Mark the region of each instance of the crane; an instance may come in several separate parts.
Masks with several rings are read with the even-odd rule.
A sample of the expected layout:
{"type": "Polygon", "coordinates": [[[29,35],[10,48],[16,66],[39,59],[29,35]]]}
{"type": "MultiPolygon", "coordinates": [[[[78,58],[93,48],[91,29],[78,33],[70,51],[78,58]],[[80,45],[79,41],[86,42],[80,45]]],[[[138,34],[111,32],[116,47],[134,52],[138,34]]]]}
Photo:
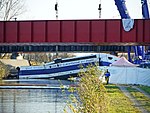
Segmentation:
{"type": "Polygon", "coordinates": [[[147,0],[141,0],[142,8],[142,14],[144,19],[149,19],[150,18],[149,13],[148,7],[147,0]]]}
{"type": "MultiPolygon", "coordinates": [[[[115,5],[117,6],[119,12],[122,19],[131,19],[131,18],[127,9],[125,2],[125,0],[113,0],[115,1],[115,5]]],[[[134,46],[133,49],[134,47],[135,57],[134,63],[140,63],[142,59],[143,60],[145,57],[145,55],[144,46],[134,46]]],[[[149,12],[148,7],[147,0],[141,0],[142,7],[142,11],[143,19],[148,19],[150,18],[149,16],[149,12]]],[[[131,58],[130,51],[131,53],[131,45],[128,49],[128,60],[131,62],[133,62],[131,58]]],[[[149,48],[150,50],[150,47],[149,48]]]]}
{"type": "MultiPolygon", "coordinates": [[[[113,0],[115,1],[115,5],[117,6],[119,12],[122,19],[130,19],[131,18],[129,14],[125,3],[127,1],[123,0],[113,0]]],[[[149,12],[148,7],[147,0],[141,0],[142,8],[142,14],[144,19],[149,19],[150,17],[149,16],[149,12]]]]}

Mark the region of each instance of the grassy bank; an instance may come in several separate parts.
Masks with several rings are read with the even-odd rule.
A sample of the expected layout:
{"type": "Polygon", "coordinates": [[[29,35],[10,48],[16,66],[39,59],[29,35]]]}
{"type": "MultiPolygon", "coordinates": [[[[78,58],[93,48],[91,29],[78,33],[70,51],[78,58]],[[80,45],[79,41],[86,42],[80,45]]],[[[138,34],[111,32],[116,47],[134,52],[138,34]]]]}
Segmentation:
{"type": "MultiPolygon", "coordinates": [[[[81,70],[81,73],[80,71],[79,76],[81,76],[81,80],[80,80],[78,85],[77,90],[76,89],[79,99],[72,95],[71,102],[71,103],[68,104],[68,106],[73,113],[140,113],[140,111],[133,105],[135,104],[131,102],[129,98],[125,96],[123,92],[115,85],[110,85],[112,84],[106,85],[104,85],[99,79],[99,75],[101,75],[101,71],[94,66],[88,66],[86,70],[87,71],[81,70]]],[[[65,108],[65,113],[68,113],[66,109],[65,108]]]]}
{"type": "Polygon", "coordinates": [[[138,87],[146,92],[150,95],[150,87],[148,86],[138,86],[138,87]]]}
{"type": "Polygon", "coordinates": [[[106,87],[110,100],[110,102],[109,113],[140,113],[140,111],[136,108],[135,107],[131,101],[124,95],[116,85],[108,85],[104,86],[106,87]]]}
{"type": "MultiPolygon", "coordinates": [[[[144,95],[144,94],[133,88],[132,87],[128,87],[127,89],[131,94],[134,98],[140,102],[141,106],[143,106],[143,108],[145,108],[149,113],[150,111],[150,99],[144,95]]],[[[144,88],[145,90],[145,87],[144,88]]]]}

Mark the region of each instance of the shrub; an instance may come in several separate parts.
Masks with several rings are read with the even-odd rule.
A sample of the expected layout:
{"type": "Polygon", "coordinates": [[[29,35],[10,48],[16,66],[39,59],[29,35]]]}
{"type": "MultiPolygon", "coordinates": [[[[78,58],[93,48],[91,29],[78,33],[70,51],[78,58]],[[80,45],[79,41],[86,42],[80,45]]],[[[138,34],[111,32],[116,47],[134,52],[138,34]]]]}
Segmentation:
{"type": "Polygon", "coordinates": [[[4,78],[5,77],[9,74],[9,70],[8,66],[7,66],[1,62],[0,63],[0,79],[4,78]]]}
{"type": "MultiPolygon", "coordinates": [[[[79,99],[72,95],[71,96],[72,104],[68,103],[68,106],[73,113],[106,113],[108,112],[109,100],[107,94],[107,92],[101,80],[99,80],[99,76],[101,75],[101,71],[96,67],[98,66],[93,65],[89,65],[86,70],[86,72],[83,68],[80,72],[79,75],[81,78],[81,80],[80,80],[76,91],[78,95],[79,99]]],[[[66,109],[65,112],[67,113],[66,109]]]]}

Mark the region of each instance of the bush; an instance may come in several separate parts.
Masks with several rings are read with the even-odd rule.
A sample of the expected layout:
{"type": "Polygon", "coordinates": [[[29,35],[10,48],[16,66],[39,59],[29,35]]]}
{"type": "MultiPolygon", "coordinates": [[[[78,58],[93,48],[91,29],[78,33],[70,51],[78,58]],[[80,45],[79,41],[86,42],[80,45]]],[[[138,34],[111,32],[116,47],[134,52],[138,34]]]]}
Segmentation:
{"type": "Polygon", "coordinates": [[[5,77],[9,74],[9,70],[8,66],[7,66],[1,62],[0,63],[0,79],[4,78],[5,77]]]}
{"type": "MultiPolygon", "coordinates": [[[[109,100],[107,94],[107,92],[101,80],[99,80],[99,76],[101,75],[101,71],[96,67],[98,66],[89,65],[86,70],[86,72],[83,68],[81,71],[79,74],[79,75],[81,78],[81,79],[78,85],[77,90],[76,90],[79,97],[79,99],[75,98],[75,96],[71,95],[72,104],[68,104],[68,106],[71,110],[74,113],[106,113],[108,112],[109,100]]],[[[65,112],[67,112],[66,110],[65,112]]]]}

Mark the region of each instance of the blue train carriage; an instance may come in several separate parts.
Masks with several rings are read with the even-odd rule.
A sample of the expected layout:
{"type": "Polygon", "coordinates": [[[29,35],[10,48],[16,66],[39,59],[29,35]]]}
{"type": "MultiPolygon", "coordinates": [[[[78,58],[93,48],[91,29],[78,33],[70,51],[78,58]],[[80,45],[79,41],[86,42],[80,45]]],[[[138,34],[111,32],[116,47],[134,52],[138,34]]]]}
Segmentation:
{"type": "Polygon", "coordinates": [[[99,54],[95,55],[91,55],[79,57],[75,57],[62,59],[56,59],[53,61],[45,64],[41,66],[21,66],[18,75],[19,73],[19,78],[46,78],[63,79],[68,79],[70,77],[76,77],[80,70],[80,66],[86,67],[90,64],[94,64],[97,63],[97,66],[107,66],[116,60],[115,56],[111,55],[102,55],[99,54]]]}

